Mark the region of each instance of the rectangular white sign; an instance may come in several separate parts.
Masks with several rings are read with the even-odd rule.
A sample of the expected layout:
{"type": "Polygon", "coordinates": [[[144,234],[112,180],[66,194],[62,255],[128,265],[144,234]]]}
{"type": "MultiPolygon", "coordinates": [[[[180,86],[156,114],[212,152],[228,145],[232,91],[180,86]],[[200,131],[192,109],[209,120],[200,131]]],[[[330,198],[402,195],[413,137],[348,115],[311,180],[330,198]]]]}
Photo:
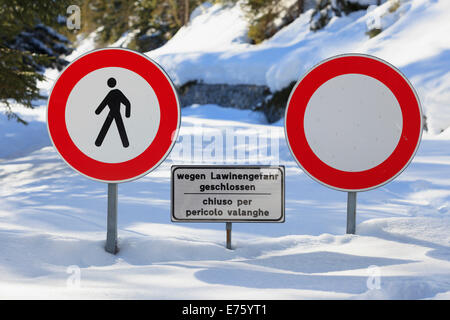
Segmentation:
{"type": "Polygon", "coordinates": [[[172,221],[199,222],[284,222],[285,177],[284,166],[172,166],[172,192],[171,196],[172,208],[171,216],[172,221]]]}

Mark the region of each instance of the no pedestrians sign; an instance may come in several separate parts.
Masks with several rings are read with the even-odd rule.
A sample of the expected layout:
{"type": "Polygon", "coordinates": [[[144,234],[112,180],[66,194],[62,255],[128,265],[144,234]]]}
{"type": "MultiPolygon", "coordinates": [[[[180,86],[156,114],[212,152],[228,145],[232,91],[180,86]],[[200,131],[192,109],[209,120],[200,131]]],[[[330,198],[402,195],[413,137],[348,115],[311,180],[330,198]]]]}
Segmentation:
{"type": "Polygon", "coordinates": [[[67,164],[80,173],[92,179],[111,183],[124,182],[139,178],[156,168],[167,156],[176,140],[180,123],[180,108],[175,88],[166,73],[154,62],[144,55],[127,49],[108,48],[93,51],[82,56],[75,60],[61,73],[54,86],[49,98],[47,116],[49,134],[56,149],[67,164]]]}

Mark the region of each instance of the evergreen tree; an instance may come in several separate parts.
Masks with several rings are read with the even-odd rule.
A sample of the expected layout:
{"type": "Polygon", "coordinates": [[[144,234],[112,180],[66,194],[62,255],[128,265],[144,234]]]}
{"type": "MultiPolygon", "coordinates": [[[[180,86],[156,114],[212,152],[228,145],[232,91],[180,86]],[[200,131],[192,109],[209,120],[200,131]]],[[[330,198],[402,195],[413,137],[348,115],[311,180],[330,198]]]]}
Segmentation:
{"type": "Polygon", "coordinates": [[[96,25],[102,27],[99,37],[100,44],[108,44],[113,42],[120,38],[120,36],[133,27],[133,15],[136,9],[137,3],[135,0],[95,0],[91,2],[90,8],[93,12],[93,18],[96,25]]]}
{"type": "MultiPolygon", "coordinates": [[[[95,0],[90,2],[88,9],[92,12],[86,13],[90,20],[92,20],[97,27],[101,27],[99,39],[101,44],[106,44],[114,42],[120,38],[126,32],[131,32],[135,31],[135,37],[131,42],[129,47],[142,51],[146,51],[157,48],[162,45],[169,39],[184,25],[189,21],[190,12],[202,1],[198,0],[142,0],[138,1],[132,0],[95,0]]],[[[87,8],[84,4],[82,8],[87,8]]]]}
{"type": "Polygon", "coordinates": [[[64,14],[69,1],[60,1],[44,0],[38,1],[16,0],[0,0],[0,104],[5,107],[8,118],[15,118],[18,122],[26,123],[12,109],[11,101],[14,101],[32,109],[32,100],[42,98],[37,87],[37,81],[44,79],[43,72],[45,68],[51,67],[60,69],[67,63],[59,56],[70,53],[71,49],[67,47],[68,39],[54,30],[53,26],[57,27],[57,17],[64,14]]]}
{"type": "MultiPolygon", "coordinates": [[[[367,9],[369,5],[366,3],[360,3],[356,1],[346,0],[319,0],[312,16],[310,24],[310,31],[316,31],[326,26],[331,19],[335,16],[339,17],[345,14],[349,14],[350,12],[367,9]]],[[[377,2],[378,6],[382,0],[378,0],[377,2]]]]}
{"type": "Polygon", "coordinates": [[[190,15],[195,8],[203,1],[199,0],[168,0],[164,1],[158,0],[141,0],[136,5],[136,19],[135,28],[139,30],[135,38],[134,47],[139,50],[144,51],[148,51],[161,46],[173,36],[180,28],[188,23],[190,15]]]}
{"type": "Polygon", "coordinates": [[[246,0],[243,4],[244,9],[246,10],[248,19],[250,24],[248,35],[252,42],[256,44],[262,42],[262,41],[271,37],[280,29],[295,20],[304,10],[304,0],[297,0],[293,6],[289,7],[285,7],[285,4],[277,0],[246,0]]]}
{"type": "Polygon", "coordinates": [[[142,51],[148,51],[157,48],[161,46],[174,35],[179,28],[179,21],[173,13],[175,9],[173,1],[147,0],[141,0],[137,6],[136,15],[137,13],[137,19],[135,27],[139,30],[136,36],[134,43],[135,48],[142,51]]]}

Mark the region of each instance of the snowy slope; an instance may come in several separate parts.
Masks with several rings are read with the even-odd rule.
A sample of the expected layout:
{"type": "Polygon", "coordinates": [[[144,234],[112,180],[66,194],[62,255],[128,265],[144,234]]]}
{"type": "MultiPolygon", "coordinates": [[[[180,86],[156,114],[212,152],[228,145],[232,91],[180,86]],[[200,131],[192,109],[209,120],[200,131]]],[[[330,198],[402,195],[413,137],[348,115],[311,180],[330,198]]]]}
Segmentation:
{"type": "MultiPolygon", "coordinates": [[[[358,194],[357,235],[345,235],[345,193],[330,190],[318,184],[301,172],[290,155],[284,139],[283,126],[261,125],[261,114],[209,105],[183,109],[180,137],[170,156],[157,170],[137,181],[119,185],[119,253],[115,257],[104,251],[106,223],[106,185],[86,179],[67,167],[49,144],[44,123],[45,108],[37,108],[30,124],[39,130],[34,135],[40,138],[35,151],[18,156],[13,154],[0,161],[0,242],[0,298],[83,298],[248,299],[351,298],[359,299],[448,298],[450,289],[450,140],[426,136],[415,159],[408,169],[395,181],[377,190],[358,194]],[[217,159],[208,156],[211,135],[225,135],[227,131],[236,137],[235,151],[243,153],[234,163],[278,163],[286,166],[286,222],[282,224],[233,224],[233,251],[225,249],[225,227],[223,223],[197,224],[175,224],[170,222],[170,165],[188,163],[214,163],[217,159]],[[264,137],[271,137],[279,146],[278,156],[255,156],[245,137],[259,136],[258,149],[264,145],[264,137]],[[193,145],[197,152],[187,156],[183,152],[184,142],[203,138],[203,145],[193,145]],[[71,279],[75,271],[80,273],[79,287],[71,279]]],[[[16,147],[27,146],[28,142],[24,138],[15,140],[16,147]]]]}
{"type": "Polygon", "coordinates": [[[408,0],[401,0],[399,8],[392,12],[393,1],[388,1],[379,7],[373,6],[366,11],[359,11],[340,18],[334,17],[324,29],[316,32],[309,32],[309,22],[313,10],[308,11],[273,37],[258,45],[245,44],[246,25],[245,18],[239,5],[229,8],[217,4],[208,8],[201,14],[194,17],[188,26],[184,27],[163,47],[147,53],[164,67],[177,85],[192,80],[200,80],[206,83],[250,84],[267,85],[274,91],[282,89],[292,81],[297,80],[311,67],[322,60],[334,55],[352,52],[373,54],[397,66],[411,81],[417,89],[428,119],[429,130],[436,134],[450,126],[450,113],[448,107],[450,103],[450,42],[448,36],[450,32],[450,1],[408,0]],[[375,21],[373,25],[382,27],[384,32],[371,39],[366,35],[367,24],[375,21]]]}

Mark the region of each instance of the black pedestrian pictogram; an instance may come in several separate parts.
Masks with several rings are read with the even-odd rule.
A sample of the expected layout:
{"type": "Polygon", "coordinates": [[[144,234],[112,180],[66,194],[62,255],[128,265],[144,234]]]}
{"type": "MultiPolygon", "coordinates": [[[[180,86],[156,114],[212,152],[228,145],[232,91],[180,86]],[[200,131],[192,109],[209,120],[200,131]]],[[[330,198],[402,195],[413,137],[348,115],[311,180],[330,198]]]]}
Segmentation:
{"type": "MultiPolygon", "coordinates": [[[[125,105],[125,114],[126,118],[130,117],[131,110],[131,106],[129,101],[123,93],[118,89],[112,89],[103,100],[95,111],[95,114],[100,114],[107,105],[110,110],[104,123],[101,129],[95,142],[95,145],[99,147],[101,146],[106,135],[113,121],[115,121],[124,148],[129,147],[129,143],[125,128],[120,111],[121,103],[125,105]]],[[[115,78],[109,78],[107,82],[109,87],[114,88],[116,84],[115,78]]]]}

